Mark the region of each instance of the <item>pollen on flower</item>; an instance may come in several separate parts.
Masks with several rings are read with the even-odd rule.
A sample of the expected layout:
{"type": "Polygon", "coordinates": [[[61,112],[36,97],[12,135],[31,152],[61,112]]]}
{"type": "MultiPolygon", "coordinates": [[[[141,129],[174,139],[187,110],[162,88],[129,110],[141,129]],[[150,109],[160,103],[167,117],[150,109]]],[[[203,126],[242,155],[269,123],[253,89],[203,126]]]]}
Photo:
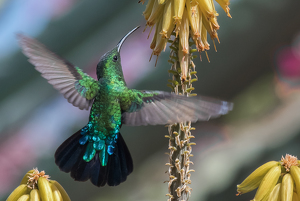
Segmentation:
{"type": "Polygon", "coordinates": [[[37,168],[32,169],[34,170],[34,172],[30,174],[31,175],[27,177],[29,178],[27,184],[28,188],[34,189],[36,188],[39,177],[43,177],[47,179],[47,181],[50,177],[49,175],[45,175],[45,171],[43,171],[39,172],[37,168]]]}
{"type": "Polygon", "coordinates": [[[290,167],[292,166],[296,166],[300,165],[298,163],[297,157],[295,156],[291,156],[293,155],[286,154],[286,155],[284,158],[282,155],[281,161],[281,165],[285,167],[286,171],[288,172],[290,171],[290,167]]]}

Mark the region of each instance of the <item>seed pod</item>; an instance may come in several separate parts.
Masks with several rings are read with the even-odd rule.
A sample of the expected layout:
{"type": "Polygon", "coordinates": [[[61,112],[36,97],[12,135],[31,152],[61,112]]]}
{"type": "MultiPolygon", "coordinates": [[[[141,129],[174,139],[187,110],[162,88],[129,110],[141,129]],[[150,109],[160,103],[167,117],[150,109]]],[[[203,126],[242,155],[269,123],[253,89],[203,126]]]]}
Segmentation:
{"type": "Polygon", "coordinates": [[[174,27],[173,18],[174,14],[174,10],[172,6],[173,5],[173,1],[171,0],[169,0],[166,4],[164,8],[164,11],[162,25],[162,31],[159,33],[165,38],[169,38],[174,27]]]}
{"type": "Polygon", "coordinates": [[[271,168],[268,172],[264,177],[256,193],[254,200],[255,201],[267,200],[268,196],[275,186],[280,176],[281,172],[281,166],[277,165],[275,167],[271,168]]]}
{"type": "Polygon", "coordinates": [[[279,201],[280,199],[280,191],[281,183],[278,183],[274,188],[270,194],[268,200],[269,201],[279,201]]]}
{"type": "Polygon", "coordinates": [[[269,162],[264,164],[258,168],[247,177],[241,184],[237,185],[237,190],[239,194],[241,194],[249,192],[257,188],[263,179],[266,174],[267,174],[269,170],[279,164],[279,163],[275,161],[271,161],[269,162]]]}
{"type": "Polygon", "coordinates": [[[292,201],[293,194],[293,190],[294,182],[292,176],[288,173],[284,175],[282,180],[281,191],[281,201],[292,201]]]}
{"type": "Polygon", "coordinates": [[[293,179],[295,183],[297,193],[299,201],[300,199],[300,168],[296,166],[291,166],[290,170],[290,174],[291,174],[293,179]]]}
{"type": "Polygon", "coordinates": [[[182,19],[181,28],[180,26],[179,34],[180,42],[182,47],[183,48],[178,50],[181,51],[182,51],[183,55],[184,56],[189,53],[189,23],[187,15],[187,12],[185,8],[185,10],[182,19]]]}
{"type": "Polygon", "coordinates": [[[228,17],[232,18],[229,12],[230,10],[230,8],[228,7],[230,4],[229,0],[216,0],[216,1],[222,8],[226,13],[228,17]]]}
{"type": "Polygon", "coordinates": [[[157,0],[149,0],[147,6],[146,4],[146,8],[144,12],[143,11],[144,18],[145,16],[146,22],[148,20],[151,14],[153,8],[154,2],[157,0]]]}

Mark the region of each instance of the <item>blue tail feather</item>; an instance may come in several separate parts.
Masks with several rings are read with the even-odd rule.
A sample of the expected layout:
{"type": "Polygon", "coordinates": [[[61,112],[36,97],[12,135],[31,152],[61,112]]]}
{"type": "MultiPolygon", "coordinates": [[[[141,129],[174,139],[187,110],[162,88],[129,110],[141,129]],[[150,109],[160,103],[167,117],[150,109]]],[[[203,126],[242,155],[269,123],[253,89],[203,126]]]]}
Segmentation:
{"type": "Polygon", "coordinates": [[[87,181],[89,178],[93,184],[99,187],[107,185],[112,186],[118,185],[126,180],[128,175],[133,171],[133,164],[131,156],[123,138],[120,133],[117,134],[118,138],[115,145],[114,153],[110,155],[108,153],[107,165],[103,165],[100,159],[99,155],[101,151],[97,151],[94,157],[88,163],[83,159],[85,154],[88,143],[86,143],[83,145],[79,143],[80,138],[82,138],[81,129],[60,145],[55,154],[55,162],[63,172],[71,172],[71,177],[78,181],[87,181]]]}

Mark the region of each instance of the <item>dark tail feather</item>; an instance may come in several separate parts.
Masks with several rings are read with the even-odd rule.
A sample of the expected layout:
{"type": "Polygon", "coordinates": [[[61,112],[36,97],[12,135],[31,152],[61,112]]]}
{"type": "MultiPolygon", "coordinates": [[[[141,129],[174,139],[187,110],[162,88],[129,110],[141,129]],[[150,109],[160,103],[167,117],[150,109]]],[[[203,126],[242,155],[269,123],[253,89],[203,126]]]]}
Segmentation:
{"type": "Polygon", "coordinates": [[[125,181],[127,177],[133,170],[133,164],[131,156],[123,138],[119,132],[118,137],[115,147],[114,154],[108,156],[108,161],[107,166],[102,166],[100,162],[99,156],[99,152],[97,152],[94,158],[89,162],[83,161],[83,156],[86,150],[87,144],[83,145],[79,145],[79,140],[82,136],[81,133],[81,129],[60,145],[55,154],[55,162],[63,172],[71,172],[71,177],[78,181],[85,181],[90,179],[93,184],[99,187],[101,186],[105,186],[106,182],[110,186],[116,186],[125,181]]]}

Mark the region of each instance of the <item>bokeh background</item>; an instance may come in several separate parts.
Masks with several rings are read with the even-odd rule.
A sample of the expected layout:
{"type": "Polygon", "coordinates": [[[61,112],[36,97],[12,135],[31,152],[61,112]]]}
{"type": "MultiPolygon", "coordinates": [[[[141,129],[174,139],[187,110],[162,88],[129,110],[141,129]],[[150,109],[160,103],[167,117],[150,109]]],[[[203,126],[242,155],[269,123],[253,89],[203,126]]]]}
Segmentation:
{"type": "MultiPolygon", "coordinates": [[[[22,33],[38,39],[52,50],[75,64],[94,77],[96,65],[101,55],[115,46],[121,37],[137,25],[143,26],[123,44],[121,55],[124,74],[129,87],[143,89],[169,90],[166,85],[169,78],[167,71],[170,67],[167,61],[169,49],[158,58],[158,65],[154,67],[156,57],[149,62],[151,52],[147,38],[150,29],[143,32],[145,22],[142,13],[146,6],[130,0],[113,0],[107,1],[85,0],[0,0],[0,200],[5,200],[9,194],[17,186],[26,172],[34,167],[44,170],[55,180],[62,184],[74,201],[81,200],[95,201],[110,200],[166,200],[167,184],[163,182],[168,179],[166,169],[168,140],[164,136],[168,131],[164,126],[132,127],[123,126],[121,131],[133,157],[135,169],[126,182],[116,187],[97,188],[89,182],[75,182],[68,174],[61,172],[55,164],[53,155],[57,147],[68,137],[87,123],[89,112],[80,110],[72,106],[50,85],[39,74],[20,51],[15,37],[17,33],[22,33]]],[[[236,197],[236,186],[257,167],[270,160],[278,160],[287,153],[300,156],[300,0],[231,0],[231,19],[226,17],[225,13],[218,7],[220,29],[218,33],[221,43],[217,45],[218,53],[211,50],[208,53],[211,63],[206,62],[205,54],[202,54],[203,61],[195,59],[199,80],[194,85],[196,93],[234,102],[234,110],[226,116],[207,122],[196,122],[194,154],[192,168],[196,170],[192,175],[192,192],[191,201],[209,201],[218,200],[245,201],[253,198],[254,192],[236,197]]]]}

